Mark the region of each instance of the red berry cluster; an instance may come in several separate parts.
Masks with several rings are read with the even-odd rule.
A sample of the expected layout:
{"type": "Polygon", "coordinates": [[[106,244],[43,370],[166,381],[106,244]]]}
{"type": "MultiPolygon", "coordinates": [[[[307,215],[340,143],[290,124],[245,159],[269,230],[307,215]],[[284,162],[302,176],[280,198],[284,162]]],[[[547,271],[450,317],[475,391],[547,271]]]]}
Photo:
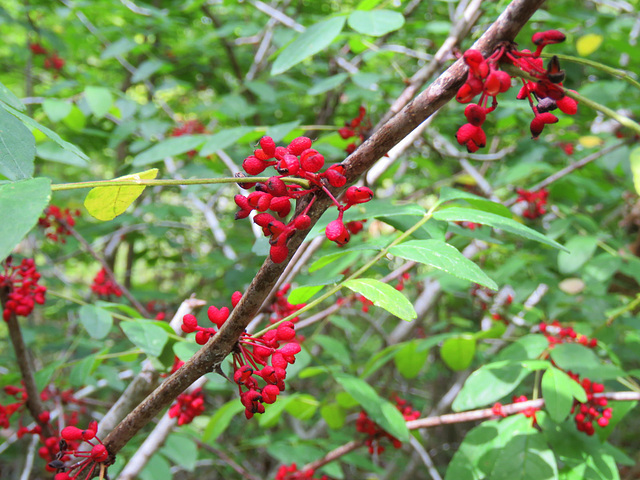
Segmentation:
{"type": "Polygon", "coordinates": [[[4,304],[3,319],[7,322],[12,314],[19,316],[28,316],[33,310],[35,303],[44,304],[45,299],[46,287],[37,284],[40,278],[40,274],[36,270],[34,259],[23,259],[19,265],[12,265],[12,257],[8,257],[4,262],[4,274],[0,274],[0,290],[4,290],[8,291],[6,304],[4,304]]]}
{"type": "MultiPolygon", "coordinates": [[[[289,303],[287,294],[291,287],[291,284],[286,283],[276,292],[274,301],[270,308],[273,313],[269,320],[270,324],[274,324],[289,316],[294,314],[306,305],[306,303],[300,304],[293,304],[289,303]]],[[[297,316],[290,319],[289,321],[295,324],[299,321],[299,317],[297,316]]]]}
{"type": "Polygon", "coordinates": [[[541,189],[534,192],[518,188],[515,192],[519,195],[516,202],[527,202],[527,209],[524,210],[523,215],[525,218],[534,219],[539,217],[546,213],[546,206],[549,193],[547,189],[541,189]]]}
{"type": "Polygon", "coordinates": [[[99,296],[104,297],[108,297],[112,295],[119,297],[122,295],[122,291],[115,282],[111,279],[106,270],[103,267],[96,275],[93,280],[91,287],[91,290],[99,296]]]}
{"type": "Polygon", "coordinates": [[[605,408],[608,404],[608,400],[601,397],[597,398],[593,395],[604,391],[604,385],[599,383],[593,382],[587,378],[580,379],[578,375],[568,372],[568,375],[583,387],[587,395],[587,402],[581,403],[576,400],[570,413],[575,414],[575,421],[577,430],[585,433],[590,436],[595,433],[593,422],[595,422],[601,427],[607,426],[612,415],[612,408],[605,408]]]}
{"type": "Polygon", "coordinates": [[[54,69],[59,71],[63,68],[65,63],[64,59],[60,58],[55,52],[48,56],[48,50],[38,43],[30,43],[29,46],[30,49],[34,55],[42,55],[47,57],[44,60],[44,69],[54,69]]]}
{"type": "Polygon", "coordinates": [[[83,430],[74,426],[67,426],[61,431],[60,450],[56,456],[56,459],[49,463],[49,466],[58,470],[53,480],[77,480],[84,471],[86,480],[93,478],[93,474],[96,467],[108,461],[110,456],[108,451],[101,441],[96,435],[98,425],[96,421],[91,421],[87,429],[83,430]],[[65,461],[62,459],[69,455],[84,459],[68,467],[65,467],[65,461]],[[75,442],[85,442],[91,445],[91,449],[84,451],[78,449],[75,442]],[[91,441],[97,439],[97,444],[91,441]]]}
{"type": "Polygon", "coordinates": [[[204,394],[201,388],[197,388],[189,393],[185,392],[179,395],[176,400],[176,403],[169,409],[168,414],[170,418],[178,417],[178,425],[180,426],[191,423],[195,417],[201,415],[205,409],[204,394]]]}
{"type": "MultiPolygon", "coordinates": [[[[366,412],[361,411],[356,422],[356,431],[369,435],[365,442],[371,454],[384,452],[385,448],[379,443],[382,438],[388,438],[396,449],[400,448],[403,444],[399,440],[388,433],[377,424],[370,419],[366,412]]],[[[420,417],[420,412],[413,409],[407,401],[400,398],[396,397],[396,407],[402,414],[406,421],[415,420],[420,417]]]]}
{"type": "MultiPolygon", "coordinates": [[[[201,134],[206,133],[206,127],[197,120],[190,120],[185,122],[174,128],[170,135],[170,136],[175,137],[184,136],[182,135],[201,134]]],[[[197,152],[196,150],[192,150],[187,152],[187,156],[191,157],[195,156],[197,152]]]]}
{"type": "Polygon", "coordinates": [[[234,199],[240,209],[236,214],[236,219],[247,218],[252,211],[262,212],[254,217],[253,221],[262,228],[265,236],[270,237],[270,257],[273,262],[282,263],[288,255],[289,250],[286,244],[296,230],[307,230],[311,225],[311,220],[307,213],[313,202],[313,199],[304,211],[286,224],[267,211],[271,211],[280,218],[285,218],[291,211],[291,201],[322,190],[331,197],[339,212],[338,219],[331,222],[326,229],[326,237],[341,246],[349,242],[350,234],[342,220],[344,212],[353,205],[368,202],[373,196],[373,192],[367,187],[351,187],[346,191],[341,204],[326,187],[325,182],[334,187],[341,187],[345,185],[344,167],[340,164],[334,164],[322,173],[317,173],[323,168],[325,160],[323,155],[311,147],[313,142],[307,137],[296,137],[287,147],[277,146],[271,137],[265,136],[260,141],[260,148],[243,161],[243,168],[250,175],[259,175],[269,166],[274,166],[280,175],[271,177],[266,183],[248,184],[240,184],[244,188],[251,188],[255,186],[255,191],[245,197],[239,193],[234,199]],[[295,184],[287,185],[281,178],[288,175],[300,177],[309,181],[311,187],[307,189],[295,184]]]}
{"type": "Polygon", "coordinates": [[[549,324],[543,322],[539,324],[539,329],[546,337],[549,343],[549,348],[553,348],[555,345],[565,343],[578,343],[589,348],[595,348],[597,345],[597,340],[594,338],[590,339],[586,336],[578,333],[571,327],[562,327],[559,322],[556,320],[549,324]]]}
{"type": "Polygon", "coordinates": [[[275,480],[329,480],[327,476],[324,475],[318,479],[314,478],[315,471],[312,469],[308,469],[300,472],[297,468],[296,463],[292,463],[289,467],[284,465],[280,467],[276,475],[275,480]]]}
{"type": "MultiPolygon", "coordinates": [[[[293,341],[296,335],[293,322],[288,321],[280,323],[275,329],[268,330],[262,337],[255,337],[245,332],[241,336],[233,351],[234,380],[238,385],[241,402],[245,407],[245,415],[248,420],[256,413],[264,413],[265,409],[264,404],[271,404],[275,402],[279,393],[285,389],[286,367],[295,362],[295,355],[301,351],[300,344],[293,341]],[[260,387],[258,382],[260,378],[265,382],[266,386],[260,387]]],[[[196,340],[198,344],[204,345],[217,331],[214,327],[207,328],[199,326],[194,315],[188,314],[183,317],[182,330],[186,333],[196,332],[196,340]]],[[[227,307],[219,309],[214,306],[210,306],[207,313],[210,321],[220,329],[231,313],[227,307]]],[[[236,306],[242,296],[240,292],[235,292],[232,297],[232,307],[236,306]]]]}
{"type": "Polygon", "coordinates": [[[65,236],[69,236],[71,232],[68,227],[72,227],[75,225],[75,221],[74,217],[80,217],[80,210],[71,211],[69,208],[62,210],[59,206],[51,205],[45,209],[43,216],[38,219],[38,225],[44,229],[46,237],[55,242],[59,241],[62,243],[66,243],[65,236]]]}
{"type": "Polygon", "coordinates": [[[470,67],[466,83],[457,91],[456,100],[461,103],[469,103],[476,95],[481,94],[478,104],[468,104],[464,113],[468,123],[460,127],[456,135],[458,143],[465,146],[470,153],[486,146],[486,135],[482,128],[487,113],[494,111],[498,105],[497,95],[506,92],[511,86],[512,76],[505,71],[498,69],[501,63],[512,65],[536,78],[536,82],[522,79],[523,85],[516,99],[528,99],[534,115],[530,125],[530,130],[534,139],[542,133],[545,125],[558,122],[558,118],[549,112],[557,108],[570,115],[577,113],[577,102],[566,95],[562,85],[564,71],[560,69],[558,58],[553,56],[545,70],[540,54],[546,45],[559,43],[565,40],[565,35],[557,30],[544,31],[533,34],[532,41],[538,48],[533,53],[528,50],[518,51],[513,43],[503,42],[486,60],[480,51],[471,49],[466,51],[463,56],[464,62],[470,67]],[[488,107],[489,98],[493,100],[488,107]]]}
{"type": "MultiPolygon", "coordinates": [[[[369,121],[363,123],[363,120],[366,114],[366,110],[364,106],[360,106],[358,116],[347,122],[345,122],[345,126],[337,130],[342,139],[358,138],[360,143],[364,141],[371,127],[371,122],[369,121]]],[[[346,147],[345,151],[349,154],[353,153],[357,147],[356,143],[352,142],[346,147]]]]}

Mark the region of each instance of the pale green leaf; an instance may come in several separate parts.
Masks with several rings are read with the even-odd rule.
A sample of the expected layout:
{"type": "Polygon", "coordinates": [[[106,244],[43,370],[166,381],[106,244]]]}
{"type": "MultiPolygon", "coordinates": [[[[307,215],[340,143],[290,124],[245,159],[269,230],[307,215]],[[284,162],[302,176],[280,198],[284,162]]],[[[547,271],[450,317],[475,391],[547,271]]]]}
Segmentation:
{"type": "Polygon", "coordinates": [[[374,10],[368,11],[356,10],[349,15],[348,19],[348,23],[351,28],[364,35],[378,36],[382,36],[399,29],[404,25],[405,20],[401,13],[390,10],[374,10]]]}

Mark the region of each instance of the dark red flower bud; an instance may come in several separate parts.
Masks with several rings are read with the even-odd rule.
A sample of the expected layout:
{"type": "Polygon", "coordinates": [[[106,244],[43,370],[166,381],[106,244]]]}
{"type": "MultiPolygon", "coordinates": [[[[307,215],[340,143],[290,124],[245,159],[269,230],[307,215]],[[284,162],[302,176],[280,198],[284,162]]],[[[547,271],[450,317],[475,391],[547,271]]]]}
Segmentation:
{"type": "Polygon", "coordinates": [[[287,257],[289,252],[287,247],[283,246],[273,245],[270,249],[270,256],[271,260],[275,263],[281,263],[285,261],[287,257]]]}
{"type": "Polygon", "coordinates": [[[263,136],[259,142],[262,150],[263,150],[265,154],[267,154],[270,158],[274,156],[276,151],[276,146],[274,141],[271,137],[267,136],[263,136]]]}
{"type": "Polygon", "coordinates": [[[480,126],[485,122],[486,116],[485,109],[476,104],[469,104],[465,109],[464,114],[470,124],[476,126],[480,126]]]}
{"type": "Polygon", "coordinates": [[[345,245],[350,240],[350,235],[343,222],[341,219],[336,219],[328,224],[325,231],[326,237],[330,240],[335,242],[340,246],[345,245]]]}

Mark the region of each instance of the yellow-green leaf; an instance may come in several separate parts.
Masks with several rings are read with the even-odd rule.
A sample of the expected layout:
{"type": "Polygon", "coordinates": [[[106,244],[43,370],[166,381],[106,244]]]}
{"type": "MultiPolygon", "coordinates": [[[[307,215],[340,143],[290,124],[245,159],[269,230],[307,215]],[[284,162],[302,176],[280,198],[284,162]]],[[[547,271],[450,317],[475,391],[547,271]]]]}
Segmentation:
{"type": "Polygon", "coordinates": [[[577,53],[581,56],[586,57],[593,53],[599,48],[603,41],[603,36],[598,34],[587,34],[582,36],[577,40],[576,45],[577,53]]]}
{"type": "MultiPolygon", "coordinates": [[[[90,214],[97,219],[103,221],[108,221],[125,212],[128,207],[141,195],[146,186],[133,186],[109,186],[93,188],[88,194],[85,200],[84,204],[90,214]]],[[[113,180],[148,180],[155,179],[158,173],[158,169],[151,169],[140,173],[127,175],[113,180]]]]}
{"type": "Polygon", "coordinates": [[[633,179],[634,186],[636,191],[639,196],[640,194],[640,147],[637,147],[631,151],[630,156],[630,163],[633,179]]]}

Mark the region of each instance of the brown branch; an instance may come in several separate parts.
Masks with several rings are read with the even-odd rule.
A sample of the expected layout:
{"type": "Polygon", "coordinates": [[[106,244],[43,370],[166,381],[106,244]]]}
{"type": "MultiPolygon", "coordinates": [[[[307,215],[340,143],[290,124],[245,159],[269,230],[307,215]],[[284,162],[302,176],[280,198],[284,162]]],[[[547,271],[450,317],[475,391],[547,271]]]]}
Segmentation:
{"type": "MultiPolygon", "coordinates": [[[[31,415],[42,430],[43,435],[49,437],[53,435],[52,429],[50,423],[43,423],[40,419],[40,415],[46,411],[41,401],[40,394],[37,387],[34,376],[34,370],[30,355],[25,344],[16,315],[12,311],[6,323],[9,331],[9,336],[14,349],[18,365],[27,395],[26,406],[31,415]]],[[[8,297],[8,293],[7,289],[0,289],[0,303],[3,309],[8,297]]]]}
{"type": "MultiPolygon", "coordinates": [[[[289,254],[285,262],[275,265],[269,258],[265,261],[240,301],[218,333],[187,362],[184,367],[170,377],[129,414],[106,438],[104,442],[112,457],[142,428],[173,401],[178,395],[199,377],[211,371],[222,362],[231,351],[237,340],[256,313],[284,270],[288,262],[304,239],[306,232],[298,232],[288,241],[289,254]]],[[[467,68],[460,59],[428,88],[362,145],[344,163],[348,180],[352,182],[369,168],[392,147],[404,138],[408,133],[451,99],[465,79],[467,68]]],[[[492,26],[476,43],[475,47],[488,54],[492,52],[500,41],[511,40],[545,0],[514,0],[492,26]]],[[[326,195],[320,195],[308,213],[313,225],[332,202],[326,195]]],[[[300,204],[297,209],[299,213],[306,205],[300,204]]],[[[339,194],[345,188],[334,192],[339,194]]]]}
{"type": "Polygon", "coordinates": [[[94,259],[99,262],[113,283],[121,290],[123,294],[131,303],[144,317],[149,318],[153,317],[145,308],[131,293],[125,286],[118,282],[113,271],[103,257],[96,252],[93,248],[75,229],[62,219],[58,220],[71,234],[94,259]]]}

